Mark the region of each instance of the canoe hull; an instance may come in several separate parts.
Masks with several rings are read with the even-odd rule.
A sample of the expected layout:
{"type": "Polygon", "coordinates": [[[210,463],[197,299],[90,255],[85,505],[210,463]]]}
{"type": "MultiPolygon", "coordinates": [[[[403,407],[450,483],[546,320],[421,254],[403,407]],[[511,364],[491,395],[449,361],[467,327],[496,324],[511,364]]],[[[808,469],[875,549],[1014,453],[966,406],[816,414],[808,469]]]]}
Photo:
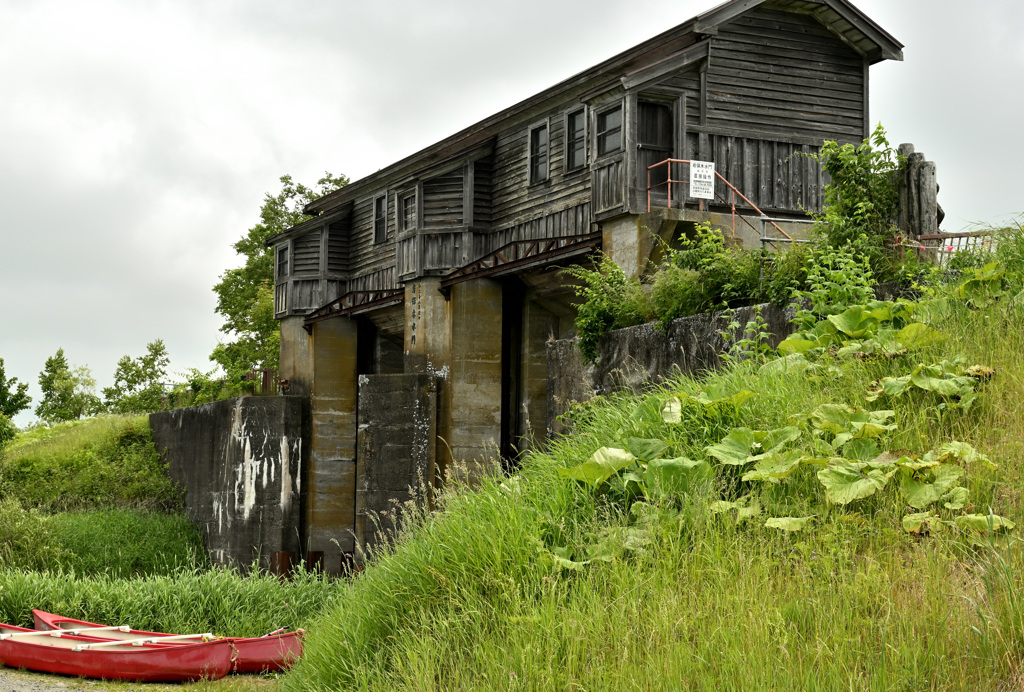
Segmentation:
{"type": "MultiPolygon", "coordinates": [[[[77,643],[89,643],[90,639],[66,636],[61,638],[66,644],[59,647],[22,639],[0,639],[0,664],[41,672],[101,679],[152,682],[177,682],[220,679],[233,668],[233,651],[231,643],[224,639],[175,647],[135,647],[127,645],[120,649],[98,649],[75,652],[68,646],[77,643]]],[[[26,629],[0,624],[0,632],[33,632],[26,629]]]]}
{"type": "MultiPolygon", "coordinates": [[[[228,638],[235,648],[237,655],[233,670],[237,673],[255,673],[279,671],[288,668],[301,657],[303,646],[303,630],[288,633],[254,638],[228,638]]],[[[86,627],[103,627],[98,624],[66,617],[33,609],[35,628],[39,630],[64,629],[86,627]]],[[[119,635],[118,638],[173,636],[165,633],[131,630],[130,633],[119,635]]],[[[164,646],[181,646],[175,643],[168,643],[164,646]]],[[[108,639],[111,637],[95,635],[99,638],[108,639]]]]}

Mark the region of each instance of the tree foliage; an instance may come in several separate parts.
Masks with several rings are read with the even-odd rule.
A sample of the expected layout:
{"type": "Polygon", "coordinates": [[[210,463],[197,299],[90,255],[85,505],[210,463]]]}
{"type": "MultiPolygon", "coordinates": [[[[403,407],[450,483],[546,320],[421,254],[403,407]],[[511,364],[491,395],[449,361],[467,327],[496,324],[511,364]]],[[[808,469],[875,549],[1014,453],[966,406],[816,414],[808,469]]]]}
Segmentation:
{"type": "Polygon", "coordinates": [[[56,353],[45,361],[44,368],[39,375],[39,384],[43,394],[43,398],[35,410],[36,415],[46,423],[51,424],[78,419],[98,413],[103,409],[102,403],[95,393],[95,381],[86,365],[72,369],[66,358],[63,348],[59,348],[56,353]]]}
{"type": "Polygon", "coordinates": [[[260,222],[253,226],[233,247],[245,260],[241,267],[225,271],[213,289],[217,296],[217,311],[225,320],[219,330],[232,340],[217,345],[210,358],[219,364],[231,379],[238,380],[245,373],[257,368],[276,368],[278,364],[279,340],[278,324],[274,318],[273,299],[274,266],[272,249],[265,246],[267,239],[310,218],[302,212],[305,205],[348,183],[346,176],[335,176],[328,172],[312,188],[293,181],[290,175],[280,177],[281,189],[276,195],[266,193],[260,212],[260,222]]]}
{"type": "Polygon", "coordinates": [[[897,174],[902,163],[901,157],[889,144],[884,128],[880,124],[868,139],[858,146],[827,141],[813,158],[819,161],[831,179],[824,191],[823,211],[815,217],[819,231],[826,242],[833,247],[852,245],[858,253],[868,258],[873,271],[884,278],[888,276],[894,253],[886,253],[886,245],[896,242],[900,235],[897,225],[899,195],[897,174]]]}
{"type": "Polygon", "coordinates": [[[127,355],[123,356],[118,362],[113,386],[103,389],[106,405],[113,412],[128,414],[139,414],[157,411],[161,409],[164,393],[163,381],[169,362],[166,348],[162,340],[158,339],[147,345],[147,353],[134,359],[127,355]]]}
{"type": "Polygon", "coordinates": [[[32,399],[27,395],[28,383],[19,383],[16,377],[8,379],[5,372],[4,360],[0,357],[0,415],[12,418],[22,411],[29,408],[32,399]]]}

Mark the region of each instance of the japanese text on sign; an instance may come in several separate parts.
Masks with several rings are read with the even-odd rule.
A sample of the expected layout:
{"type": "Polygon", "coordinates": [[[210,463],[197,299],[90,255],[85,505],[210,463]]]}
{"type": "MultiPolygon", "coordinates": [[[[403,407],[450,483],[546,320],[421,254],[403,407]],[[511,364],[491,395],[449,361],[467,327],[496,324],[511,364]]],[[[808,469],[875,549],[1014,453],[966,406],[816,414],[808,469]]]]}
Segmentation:
{"type": "Polygon", "coordinates": [[[689,193],[692,198],[714,200],[715,174],[714,162],[690,161],[690,188],[689,193]]]}

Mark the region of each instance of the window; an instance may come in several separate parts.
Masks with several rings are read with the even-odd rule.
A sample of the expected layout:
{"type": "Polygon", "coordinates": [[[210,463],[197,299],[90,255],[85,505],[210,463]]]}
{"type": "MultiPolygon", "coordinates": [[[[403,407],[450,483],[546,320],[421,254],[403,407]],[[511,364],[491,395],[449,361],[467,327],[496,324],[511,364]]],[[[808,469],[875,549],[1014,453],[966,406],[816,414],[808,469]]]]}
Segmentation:
{"type": "Polygon", "coordinates": [[[544,123],[532,127],[529,132],[529,180],[530,184],[541,182],[547,180],[549,176],[549,137],[548,124],[544,123]]]}
{"type": "Polygon", "coordinates": [[[586,111],[581,108],[566,115],[565,140],[565,169],[568,173],[582,168],[587,164],[586,147],[586,111]]]}
{"type": "Polygon", "coordinates": [[[597,118],[596,129],[597,155],[602,156],[622,150],[622,109],[621,105],[599,114],[597,118]]]}
{"type": "Polygon", "coordinates": [[[387,237],[387,195],[385,194],[375,198],[373,204],[373,216],[374,238],[374,243],[381,243],[385,241],[387,237]]]}
{"type": "Polygon", "coordinates": [[[402,230],[406,232],[414,231],[417,227],[417,202],[415,191],[405,195],[400,198],[400,209],[402,224],[402,230]]]}
{"type": "Polygon", "coordinates": [[[289,250],[288,245],[282,245],[277,250],[277,275],[279,279],[282,278],[287,277],[289,272],[289,250]]]}

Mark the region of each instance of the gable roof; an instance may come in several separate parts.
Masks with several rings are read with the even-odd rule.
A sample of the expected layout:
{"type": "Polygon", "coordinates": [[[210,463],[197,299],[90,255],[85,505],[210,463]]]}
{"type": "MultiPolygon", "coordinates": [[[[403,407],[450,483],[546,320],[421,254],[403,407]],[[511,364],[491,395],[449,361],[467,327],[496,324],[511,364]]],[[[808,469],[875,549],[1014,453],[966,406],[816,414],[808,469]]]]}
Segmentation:
{"type": "MultiPolygon", "coordinates": [[[[603,88],[626,86],[629,76],[663,61],[672,59],[690,49],[697,50],[705,38],[715,34],[720,26],[757,7],[781,10],[811,15],[851,48],[874,64],[883,60],[902,60],[903,45],[847,0],[730,0],[512,106],[393,164],[309,203],[304,209],[307,214],[316,215],[347,203],[391,181],[409,176],[425,167],[463,156],[490,140],[509,120],[556,100],[576,98],[603,88]]],[[[267,245],[293,233],[295,228],[268,239],[267,245]]]]}

